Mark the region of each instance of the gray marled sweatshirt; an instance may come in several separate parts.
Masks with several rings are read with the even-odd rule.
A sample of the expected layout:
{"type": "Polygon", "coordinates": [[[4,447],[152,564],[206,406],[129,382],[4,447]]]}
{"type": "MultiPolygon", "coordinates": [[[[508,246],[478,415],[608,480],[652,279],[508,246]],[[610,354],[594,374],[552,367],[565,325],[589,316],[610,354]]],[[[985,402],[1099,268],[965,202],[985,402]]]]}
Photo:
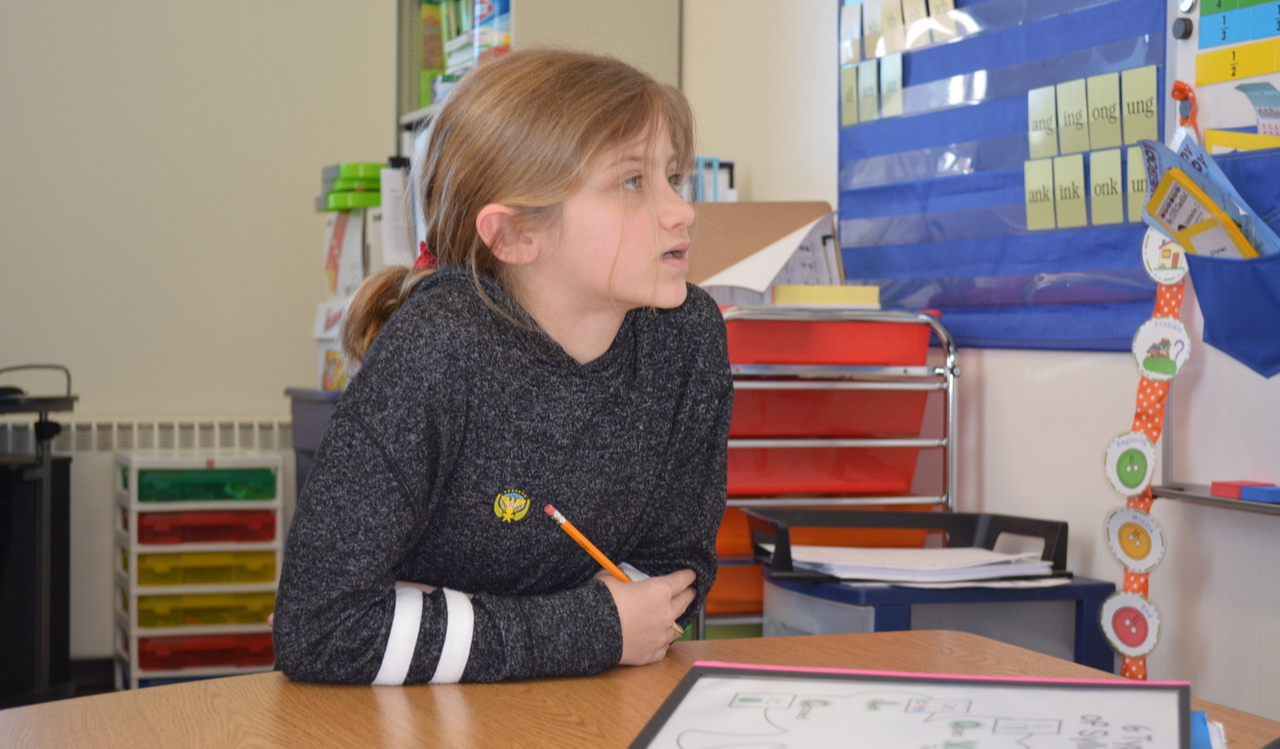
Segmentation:
{"type": "MultiPolygon", "coordinates": [[[[543,333],[517,325],[485,304],[463,272],[446,268],[423,281],[385,328],[341,399],[326,432],[290,528],[275,611],[274,640],[278,667],[293,680],[346,683],[403,683],[500,680],[595,673],[618,663],[622,649],[619,616],[605,584],[591,579],[600,568],[542,509],[552,503],[611,559],[655,576],[688,567],[696,572],[698,599],[680,620],[687,625],[715,578],[715,534],[724,509],[727,437],[733,395],[722,318],[714,302],[695,285],[680,309],[630,312],[608,353],[588,364],[579,364],[543,333]],[[393,585],[399,580],[439,587],[433,594],[393,585]]],[[[495,284],[486,285],[489,294],[524,320],[528,319],[495,284]]]]}

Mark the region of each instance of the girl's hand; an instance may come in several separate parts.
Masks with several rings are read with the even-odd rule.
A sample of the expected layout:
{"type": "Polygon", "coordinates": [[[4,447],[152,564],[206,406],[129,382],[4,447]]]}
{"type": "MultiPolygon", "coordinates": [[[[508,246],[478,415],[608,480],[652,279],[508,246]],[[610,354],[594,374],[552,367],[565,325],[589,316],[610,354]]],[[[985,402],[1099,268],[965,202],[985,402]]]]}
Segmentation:
{"type": "Polygon", "coordinates": [[[669,574],[635,582],[623,583],[604,571],[595,576],[609,588],[619,613],[623,640],[623,650],[620,663],[624,665],[642,665],[662,660],[671,643],[681,637],[672,626],[694,600],[696,594],[692,587],[696,576],[692,570],[684,569],[669,574]]]}

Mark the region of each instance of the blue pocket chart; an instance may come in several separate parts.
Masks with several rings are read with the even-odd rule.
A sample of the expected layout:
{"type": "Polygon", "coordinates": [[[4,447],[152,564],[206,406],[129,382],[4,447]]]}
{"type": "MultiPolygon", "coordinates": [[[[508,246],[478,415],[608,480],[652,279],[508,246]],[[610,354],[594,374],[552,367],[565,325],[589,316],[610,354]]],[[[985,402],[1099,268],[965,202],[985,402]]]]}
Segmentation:
{"type": "MultiPolygon", "coordinates": [[[[902,114],[861,121],[839,128],[840,238],[848,282],[879,285],[884,307],[936,308],[961,346],[1128,351],[1135,330],[1151,316],[1156,286],[1142,269],[1140,248],[1145,227],[1135,214],[1120,223],[1089,223],[1075,228],[1028,230],[1023,166],[1029,159],[1029,90],[1154,66],[1157,92],[1165,92],[1165,3],[1148,0],[958,0],[949,15],[958,34],[902,51],[902,114]]],[[[1156,122],[1161,122],[1167,95],[1156,96],[1156,122]]],[[[1089,185],[1092,153],[1085,153],[1084,185],[1089,185]]]]}

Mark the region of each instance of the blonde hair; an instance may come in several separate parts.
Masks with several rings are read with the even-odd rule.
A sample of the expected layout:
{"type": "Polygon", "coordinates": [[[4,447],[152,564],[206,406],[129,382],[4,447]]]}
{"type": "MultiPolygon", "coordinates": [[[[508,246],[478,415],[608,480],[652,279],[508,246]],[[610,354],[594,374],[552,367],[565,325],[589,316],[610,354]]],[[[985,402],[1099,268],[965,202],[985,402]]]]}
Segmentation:
{"type": "MultiPolygon", "coordinates": [[[[553,49],[515,51],[472,69],[453,90],[433,123],[423,162],[415,165],[413,186],[422,207],[426,242],[440,267],[466,266],[477,289],[487,299],[479,279],[483,275],[504,283],[503,264],[483,242],[476,228],[476,216],[485,205],[500,204],[516,209],[516,215],[504,226],[508,236],[524,229],[549,228],[560,218],[560,205],[581,187],[592,164],[606,152],[639,140],[669,134],[678,163],[689,169],[694,155],[693,116],[683,93],[611,57],[553,49]]],[[[366,280],[350,303],[340,339],[348,361],[361,362],[380,330],[427,272],[397,267],[384,270],[366,280]]]]}

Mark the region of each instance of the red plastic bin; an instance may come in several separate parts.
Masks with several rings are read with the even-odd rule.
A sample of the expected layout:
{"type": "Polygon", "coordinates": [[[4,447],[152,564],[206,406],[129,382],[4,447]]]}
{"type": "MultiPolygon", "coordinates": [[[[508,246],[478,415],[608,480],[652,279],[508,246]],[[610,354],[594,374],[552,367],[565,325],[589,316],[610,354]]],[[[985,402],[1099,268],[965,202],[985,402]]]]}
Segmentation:
{"type": "Polygon", "coordinates": [[[753,614],[762,612],[763,586],[761,564],[720,566],[717,571],[716,580],[708,594],[705,603],[706,614],[753,614]]]}
{"type": "Polygon", "coordinates": [[[861,390],[853,389],[778,389],[740,387],[735,390],[730,432],[730,438],[762,438],[825,437],[868,438],[913,437],[919,434],[929,393],[924,391],[861,390]]]}
{"type": "MultiPolygon", "coordinates": [[[[929,392],[916,390],[870,390],[827,388],[780,389],[737,387],[729,437],[734,438],[877,438],[919,436],[929,392]]],[[[926,364],[931,331],[925,323],[730,319],[726,321],[729,357],[732,364],[771,364],[917,367],[926,364]]],[[[911,490],[919,448],[762,447],[736,446],[729,451],[728,495],[732,497],[790,494],[905,494],[911,490]]]]}
{"type": "Polygon", "coordinates": [[[901,448],[811,447],[802,448],[736,447],[729,450],[727,495],[731,497],[831,494],[901,495],[910,492],[919,448],[901,448]]]}
{"type": "Polygon", "coordinates": [[[261,633],[149,637],[138,638],[138,665],[140,670],[168,670],[203,667],[241,667],[266,666],[275,662],[271,633],[261,633]]]}
{"type": "Polygon", "coordinates": [[[274,540],[276,532],[276,513],[268,510],[231,510],[225,511],[147,512],[138,514],[138,542],[145,544],[193,543],[204,542],[253,542],[274,540]]]}
{"type": "Polygon", "coordinates": [[[730,362],[738,364],[888,365],[921,365],[925,363],[930,335],[930,329],[924,324],[898,323],[830,321],[788,321],[739,318],[726,321],[730,362]]]}

